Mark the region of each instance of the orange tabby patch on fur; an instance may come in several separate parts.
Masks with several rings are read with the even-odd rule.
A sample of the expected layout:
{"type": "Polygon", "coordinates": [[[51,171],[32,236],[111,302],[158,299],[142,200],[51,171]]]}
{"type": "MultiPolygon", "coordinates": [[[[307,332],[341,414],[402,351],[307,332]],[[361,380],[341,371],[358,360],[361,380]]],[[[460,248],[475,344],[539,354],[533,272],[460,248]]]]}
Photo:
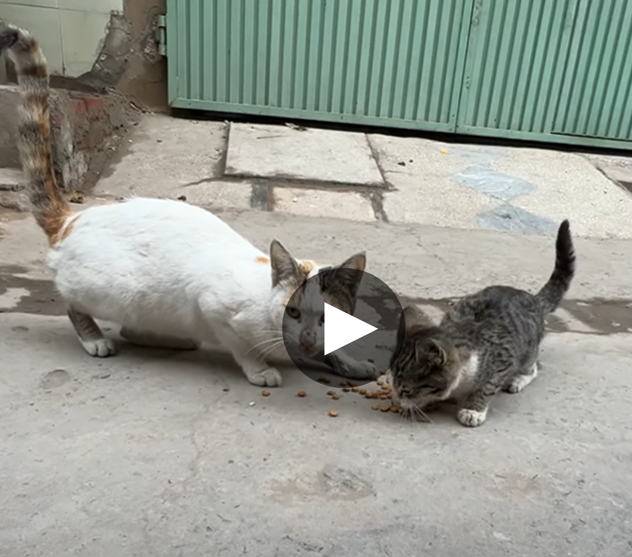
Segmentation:
{"type": "Polygon", "coordinates": [[[270,261],[267,257],[261,256],[257,256],[255,259],[256,262],[261,264],[265,264],[266,265],[270,263],[270,261]]]}

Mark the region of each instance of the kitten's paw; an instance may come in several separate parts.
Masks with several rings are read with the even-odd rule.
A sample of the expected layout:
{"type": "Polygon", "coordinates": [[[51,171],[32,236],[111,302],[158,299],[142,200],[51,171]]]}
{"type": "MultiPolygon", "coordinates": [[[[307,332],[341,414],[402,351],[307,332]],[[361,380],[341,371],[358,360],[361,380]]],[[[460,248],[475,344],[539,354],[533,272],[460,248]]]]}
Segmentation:
{"type": "Polygon", "coordinates": [[[115,355],[116,353],[116,348],[114,342],[109,339],[103,338],[95,340],[82,340],[81,342],[84,349],[90,356],[103,358],[115,355]]]}
{"type": "Polygon", "coordinates": [[[532,367],[529,374],[521,374],[514,377],[508,384],[505,389],[508,393],[515,394],[521,391],[528,385],[537,377],[538,373],[538,366],[536,362],[532,367]]]}
{"type": "Polygon", "coordinates": [[[270,367],[261,371],[248,375],[248,380],[253,384],[259,386],[276,387],[282,385],[282,377],[279,371],[276,368],[270,367]]]}
{"type": "Polygon", "coordinates": [[[467,427],[477,427],[483,424],[486,420],[487,410],[479,411],[463,408],[458,411],[457,418],[459,422],[463,425],[467,427]]]}

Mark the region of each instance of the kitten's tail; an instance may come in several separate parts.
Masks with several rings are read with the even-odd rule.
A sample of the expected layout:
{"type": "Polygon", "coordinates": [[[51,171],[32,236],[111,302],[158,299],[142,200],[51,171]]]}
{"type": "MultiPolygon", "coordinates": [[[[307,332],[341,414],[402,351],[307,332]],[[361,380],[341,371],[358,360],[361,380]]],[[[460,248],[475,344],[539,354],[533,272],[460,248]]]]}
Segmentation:
{"type": "Polygon", "coordinates": [[[575,263],[576,259],[568,220],[564,220],[559,227],[556,242],[556,260],[554,270],[549,280],[539,292],[537,295],[543,309],[545,315],[556,310],[569,288],[575,273],[575,263]]]}
{"type": "Polygon", "coordinates": [[[58,190],[53,167],[50,136],[49,101],[49,86],[46,60],[36,39],[28,32],[12,25],[0,30],[0,53],[6,50],[15,65],[21,93],[21,103],[19,109],[19,147],[21,163],[28,180],[28,192],[36,221],[47,235],[51,244],[56,243],[56,239],[71,211],[58,190]]]}

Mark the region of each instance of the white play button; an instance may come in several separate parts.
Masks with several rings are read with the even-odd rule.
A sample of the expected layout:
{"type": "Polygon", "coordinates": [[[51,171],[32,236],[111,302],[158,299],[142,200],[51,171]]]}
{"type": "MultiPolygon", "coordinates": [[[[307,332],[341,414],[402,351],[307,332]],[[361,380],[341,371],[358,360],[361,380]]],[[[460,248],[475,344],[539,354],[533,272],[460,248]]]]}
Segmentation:
{"type": "Polygon", "coordinates": [[[326,303],[324,303],[324,355],[327,355],[377,330],[377,328],[338,309],[326,303]]]}

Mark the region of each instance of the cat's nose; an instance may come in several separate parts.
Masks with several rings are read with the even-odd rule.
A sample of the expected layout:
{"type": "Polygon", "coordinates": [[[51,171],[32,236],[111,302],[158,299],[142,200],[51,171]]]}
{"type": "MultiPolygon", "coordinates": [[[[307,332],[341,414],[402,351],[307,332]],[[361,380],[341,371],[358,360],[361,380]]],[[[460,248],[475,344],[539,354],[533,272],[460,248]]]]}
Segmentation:
{"type": "Polygon", "coordinates": [[[301,345],[304,349],[309,350],[313,349],[316,343],[315,339],[309,338],[305,338],[301,341],[301,345]]]}

